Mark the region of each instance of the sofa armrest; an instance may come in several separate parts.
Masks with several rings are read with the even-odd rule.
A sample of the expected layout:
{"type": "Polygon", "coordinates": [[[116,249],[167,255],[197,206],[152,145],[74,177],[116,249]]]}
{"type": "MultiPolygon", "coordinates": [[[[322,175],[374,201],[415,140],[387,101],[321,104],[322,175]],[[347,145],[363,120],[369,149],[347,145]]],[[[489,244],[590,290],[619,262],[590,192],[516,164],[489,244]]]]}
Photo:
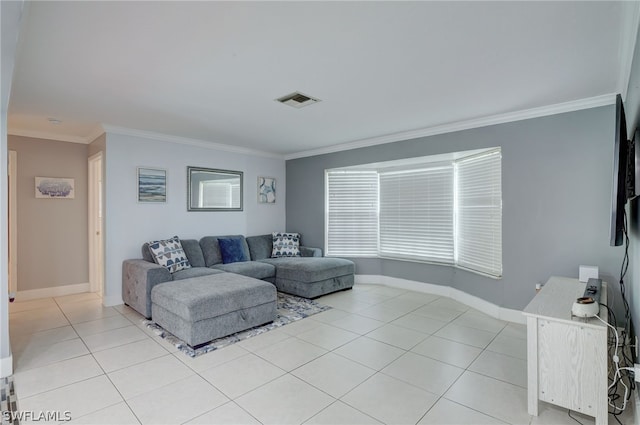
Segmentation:
{"type": "Polygon", "coordinates": [[[301,246],[299,248],[301,256],[304,257],[322,257],[322,249],[318,248],[301,246]]]}
{"type": "Polygon", "coordinates": [[[122,294],[124,302],[131,307],[147,318],[151,318],[151,290],[157,284],[169,281],[172,281],[172,275],[166,268],[157,264],[141,259],[130,259],[123,261],[122,272],[122,294]]]}

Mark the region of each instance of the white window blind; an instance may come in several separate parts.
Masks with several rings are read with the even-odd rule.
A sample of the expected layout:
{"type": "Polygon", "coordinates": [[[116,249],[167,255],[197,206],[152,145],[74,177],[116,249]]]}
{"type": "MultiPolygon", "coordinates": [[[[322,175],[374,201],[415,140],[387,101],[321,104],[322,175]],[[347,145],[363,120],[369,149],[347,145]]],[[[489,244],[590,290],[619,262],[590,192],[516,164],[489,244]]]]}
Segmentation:
{"type": "Polygon", "coordinates": [[[334,256],[361,257],[366,256],[376,257],[377,253],[378,241],[378,175],[376,171],[346,171],[327,171],[326,176],[326,204],[327,208],[326,231],[326,254],[334,256]]]}
{"type": "Polygon", "coordinates": [[[380,255],[384,257],[413,259],[446,263],[453,263],[454,258],[453,217],[454,198],[453,189],[453,165],[401,171],[379,173],[380,187],[380,255]]]}
{"type": "Polygon", "coordinates": [[[456,162],[456,175],[457,197],[456,201],[457,213],[456,221],[457,227],[457,244],[456,249],[457,265],[496,277],[502,276],[502,231],[501,158],[500,150],[461,160],[456,162]]]}

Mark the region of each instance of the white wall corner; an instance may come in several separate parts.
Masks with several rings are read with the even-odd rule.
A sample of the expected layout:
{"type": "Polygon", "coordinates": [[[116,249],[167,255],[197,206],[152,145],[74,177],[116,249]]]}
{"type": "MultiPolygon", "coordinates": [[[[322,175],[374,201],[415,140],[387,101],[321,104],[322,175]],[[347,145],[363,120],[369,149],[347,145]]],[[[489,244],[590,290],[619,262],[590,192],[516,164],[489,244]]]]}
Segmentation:
{"type": "Polygon", "coordinates": [[[12,375],[13,373],[13,360],[12,355],[8,355],[10,356],[2,358],[0,360],[0,378],[4,378],[12,375]]]}
{"type": "Polygon", "coordinates": [[[420,282],[397,278],[379,275],[355,275],[355,284],[368,284],[385,285],[396,288],[437,295],[447,297],[480,311],[497,319],[520,324],[526,324],[526,318],[522,315],[522,311],[500,307],[490,302],[457,289],[446,286],[420,282]]]}
{"type": "Polygon", "coordinates": [[[103,306],[108,307],[119,305],[123,304],[124,303],[121,297],[117,296],[104,296],[103,299],[103,306]]]}

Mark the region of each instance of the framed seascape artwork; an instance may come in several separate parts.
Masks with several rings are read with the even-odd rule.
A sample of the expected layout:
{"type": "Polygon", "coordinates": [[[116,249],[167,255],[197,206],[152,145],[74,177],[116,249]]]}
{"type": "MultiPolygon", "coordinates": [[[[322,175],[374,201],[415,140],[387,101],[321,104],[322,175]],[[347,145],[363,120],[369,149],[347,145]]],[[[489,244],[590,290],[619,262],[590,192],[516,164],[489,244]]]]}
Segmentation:
{"type": "Polygon", "coordinates": [[[138,195],[138,202],[143,203],[165,203],[167,198],[167,171],[163,169],[139,167],[137,169],[138,195]]]}
{"type": "Polygon", "coordinates": [[[35,177],[35,198],[60,199],[75,199],[75,182],[73,178],[35,177]]]}
{"type": "Polygon", "coordinates": [[[266,204],[276,204],[276,179],[269,177],[258,177],[258,202],[266,204]]]}

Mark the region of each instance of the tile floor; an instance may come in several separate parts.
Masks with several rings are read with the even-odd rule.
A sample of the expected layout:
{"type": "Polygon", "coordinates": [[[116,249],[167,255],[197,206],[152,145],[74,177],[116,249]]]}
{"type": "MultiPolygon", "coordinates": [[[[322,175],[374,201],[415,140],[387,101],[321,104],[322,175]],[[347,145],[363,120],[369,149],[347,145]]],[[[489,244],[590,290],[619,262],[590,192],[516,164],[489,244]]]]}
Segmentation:
{"type": "MultiPolygon", "coordinates": [[[[318,300],[335,308],[298,322],[193,359],[157,337],[142,324],[142,317],[127,306],[103,307],[95,294],[82,294],[10,304],[10,329],[15,368],[14,380],[20,411],[68,411],[74,424],[425,424],[577,424],[564,410],[542,403],[539,417],[527,415],[526,327],[497,320],[453,300],[379,285],[357,285],[351,290],[326,296],[318,300]]],[[[595,423],[590,417],[574,414],[584,425],[595,423]]]]}

